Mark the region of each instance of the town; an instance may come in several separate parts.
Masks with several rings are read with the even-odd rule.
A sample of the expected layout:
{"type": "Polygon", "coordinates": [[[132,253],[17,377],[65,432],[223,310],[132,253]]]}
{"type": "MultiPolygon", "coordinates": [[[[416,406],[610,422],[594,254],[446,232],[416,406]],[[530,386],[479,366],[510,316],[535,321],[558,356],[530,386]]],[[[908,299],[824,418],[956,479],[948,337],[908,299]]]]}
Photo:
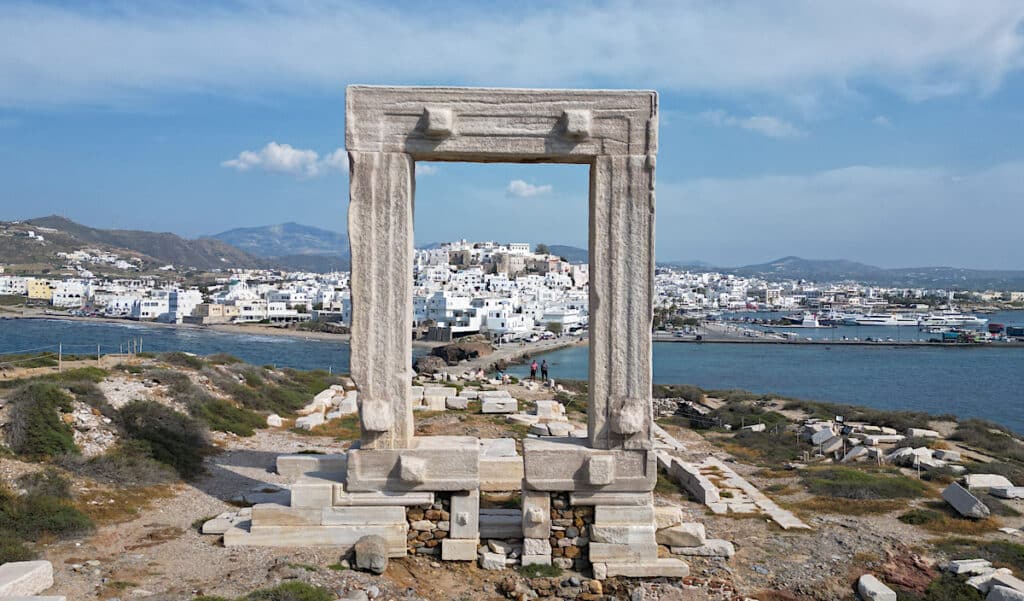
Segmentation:
{"type": "MultiPolygon", "coordinates": [[[[0,296],[51,312],[59,310],[72,315],[198,325],[225,324],[258,324],[281,325],[315,321],[344,330],[351,322],[349,272],[313,273],[258,269],[226,269],[189,277],[178,275],[173,264],[158,268],[161,273],[128,278],[98,276],[92,272],[106,267],[129,270],[138,260],[98,249],[83,249],[58,255],[70,275],[54,278],[4,274],[0,265],[0,296]]],[[[542,244],[458,241],[416,250],[413,273],[414,327],[430,340],[445,341],[471,334],[481,334],[498,343],[586,331],[588,324],[589,265],[566,260],[542,244]]],[[[929,312],[967,303],[982,313],[1024,305],[1024,291],[965,292],[940,289],[885,288],[850,282],[775,281],[661,265],[655,272],[655,326],[666,330],[689,323],[686,316],[715,317],[723,312],[781,311],[814,315],[814,324],[881,314],[894,308],[918,311],[914,326],[929,312]]],[[[44,235],[31,232],[31,236],[42,241],[44,235]]]]}

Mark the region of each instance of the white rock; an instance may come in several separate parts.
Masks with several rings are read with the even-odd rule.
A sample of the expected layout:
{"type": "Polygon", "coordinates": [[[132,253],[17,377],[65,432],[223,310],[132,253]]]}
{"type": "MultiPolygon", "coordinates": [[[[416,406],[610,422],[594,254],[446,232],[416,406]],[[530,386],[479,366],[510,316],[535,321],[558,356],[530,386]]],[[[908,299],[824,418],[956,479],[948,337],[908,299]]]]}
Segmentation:
{"type": "Polygon", "coordinates": [[[1024,499],[1024,486],[1017,486],[1013,487],[994,487],[990,489],[990,493],[994,496],[1006,499],[1024,499]]]}
{"type": "Polygon", "coordinates": [[[682,508],[674,504],[669,506],[656,506],[654,509],[656,526],[659,530],[680,524],[683,519],[682,508]]]}
{"type": "Polygon", "coordinates": [[[685,523],[658,530],[656,534],[656,540],[658,544],[665,545],[672,547],[696,547],[701,546],[705,543],[706,537],[705,529],[703,524],[695,523],[685,523]]]}
{"type": "Polygon", "coordinates": [[[1007,587],[996,585],[991,588],[987,597],[986,596],[986,601],[1024,601],[1024,592],[1007,587]]]}
{"type": "Polygon", "coordinates": [[[966,517],[981,519],[986,518],[990,515],[990,511],[988,507],[976,497],[967,490],[955,482],[942,491],[942,497],[962,515],[966,517]]]}
{"type": "Polygon", "coordinates": [[[31,596],[40,593],[54,585],[52,564],[48,561],[27,561],[25,562],[10,562],[0,565],[0,597],[31,596]]]}
{"type": "Polygon", "coordinates": [[[480,557],[479,564],[482,569],[489,570],[501,570],[505,569],[506,565],[505,563],[507,558],[504,554],[489,552],[484,552],[480,557]]]}
{"type": "Polygon", "coordinates": [[[858,581],[858,592],[861,598],[865,601],[897,601],[897,594],[874,576],[870,574],[863,574],[858,581]]]}
{"type": "Polygon", "coordinates": [[[267,417],[267,425],[271,427],[283,427],[283,418],[276,414],[272,414],[267,417]]]}
{"type": "Polygon", "coordinates": [[[964,477],[965,487],[970,490],[975,489],[1004,488],[1009,488],[1013,487],[1013,483],[1009,481],[1006,477],[996,474],[969,474],[964,477]]]}
{"type": "Polygon", "coordinates": [[[325,423],[325,416],[321,413],[313,413],[297,418],[295,421],[295,427],[304,430],[311,430],[317,426],[325,423]]]}

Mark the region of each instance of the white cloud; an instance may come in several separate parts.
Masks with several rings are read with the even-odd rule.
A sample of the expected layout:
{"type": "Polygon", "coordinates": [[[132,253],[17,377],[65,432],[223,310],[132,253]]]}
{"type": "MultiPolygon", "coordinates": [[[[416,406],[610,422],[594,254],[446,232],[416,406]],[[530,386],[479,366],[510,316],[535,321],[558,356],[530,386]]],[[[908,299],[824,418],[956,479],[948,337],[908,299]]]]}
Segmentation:
{"type": "Polygon", "coordinates": [[[312,178],[336,172],[345,172],[348,168],[348,158],[344,149],[338,149],[321,157],[316,151],[295,148],[288,144],[282,144],[272,141],[258,151],[242,151],[237,158],[223,161],[221,166],[241,171],[260,170],[274,173],[290,175],[301,178],[312,178]]]}
{"type": "Polygon", "coordinates": [[[232,11],[217,3],[39,3],[15,0],[0,7],[0,106],[105,105],[128,104],[163,94],[214,93],[242,96],[337,91],[348,82],[477,84],[481,85],[650,87],[704,93],[755,93],[812,103],[823,93],[845,94],[860,87],[882,87],[914,99],[961,93],[990,93],[999,88],[1009,72],[1024,68],[1024,4],[1017,0],[991,0],[981,3],[946,0],[895,4],[889,0],[849,2],[794,1],[768,7],[755,0],[728,2],[672,1],[590,3],[585,0],[496,12],[487,4],[463,4],[458,11],[437,11],[412,5],[401,8],[360,0],[319,3],[252,0],[230,4],[232,11]]]}
{"type": "Polygon", "coordinates": [[[415,165],[415,174],[418,176],[429,176],[437,174],[439,172],[440,168],[435,165],[424,163],[417,162],[415,165]]]}
{"type": "Polygon", "coordinates": [[[700,118],[717,126],[736,127],[756,132],[769,137],[780,138],[793,138],[806,136],[806,132],[787,121],[773,116],[758,115],[742,118],[731,115],[721,110],[701,112],[700,118]]]}
{"type": "Polygon", "coordinates": [[[1024,162],[1010,162],[974,171],[963,172],[943,167],[904,168],[900,167],[852,166],[799,175],[778,175],[743,178],[709,178],[658,184],[658,223],[667,224],[689,223],[686,237],[659,236],[659,256],[665,259],[699,258],[723,265],[753,264],[790,254],[811,258],[847,258],[889,267],[945,265],[985,268],[1021,269],[1019,254],[1011,252],[1011,238],[993,239],[992,228],[971,224],[984,222],[987,216],[998,215],[1000,223],[1024,223],[1024,203],[1017,202],[1024,177],[1024,162]]]}
{"type": "Polygon", "coordinates": [[[872,119],[872,122],[877,125],[884,127],[891,127],[892,123],[890,119],[883,115],[878,115],[872,119]]]}
{"type": "Polygon", "coordinates": [[[513,179],[508,185],[506,190],[509,195],[521,198],[527,198],[549,193],[553,190],[552,185],[534,185],[520,179],[513,179]]]}

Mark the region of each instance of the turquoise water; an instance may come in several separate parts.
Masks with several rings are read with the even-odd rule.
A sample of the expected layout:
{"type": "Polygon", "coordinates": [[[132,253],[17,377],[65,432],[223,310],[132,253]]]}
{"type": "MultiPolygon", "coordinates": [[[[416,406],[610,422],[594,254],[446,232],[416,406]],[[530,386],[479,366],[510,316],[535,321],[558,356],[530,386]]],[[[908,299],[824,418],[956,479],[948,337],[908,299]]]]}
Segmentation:
{"type": "MultiPolygon", "coordinates": [[[[916,410],[987,418],[1024,433],[1024,348],[969,347],[959,348],[864,346],[654,343],[654,380],[658,383],[688,383],[711,389],[736,388],[818,400],[853,403],[882,408],[916,410]]],[[[54,351],[61,342],[66,353],[92,354],[99,343],[102,353],[116,352],[130,340],[141,338],[144,351],[185,351],[203,355],[225,351],[251,363],[310,369],[348,370],[349,348],[346,343],[299,338],[226,333],[202,329],[162,327],[140,324],[50,320],[0,320],[0,354],[24,351],[54,351]]],[[[588,348],[576,346],[546,354],[552,378],[587,379],[588,348]]],[[[519,365],[510,371],[522,375],[528,368],[519,365]]]]}
{"type": "MultiPolygon", "coordinates": [[[[808,399],[850,403],[886,409],[926,411],[932,413],[987,418],[1024,434],[1024,348],[969,347],[963,348],[861,346],[730,344],[654,343],[653,375],[656,383],[687,383],[710,389],[739,388],[761,393],[771,393],[808,399]]],[[[586,379],[588,366],[588,347],[571,347],[543,355],[549,364],[551,377],[586,379]]],[[[526,366],[516,366],[509,371],[520,376],[528,373],[526,366]]]]}

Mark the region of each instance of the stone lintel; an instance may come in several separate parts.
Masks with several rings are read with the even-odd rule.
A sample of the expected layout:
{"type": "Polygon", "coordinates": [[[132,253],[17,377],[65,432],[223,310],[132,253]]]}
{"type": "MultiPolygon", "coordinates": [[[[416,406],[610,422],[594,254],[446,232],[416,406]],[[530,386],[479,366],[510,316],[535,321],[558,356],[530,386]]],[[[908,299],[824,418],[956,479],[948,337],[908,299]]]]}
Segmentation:
{"type": "Polygon", "coordinates": [[[471,437],[443,436],[415,437],[408,449],[358,449],[350,450],[345,490],[349,492],[405,491],[461,491],[479,488],[480,479],[478,439],[471,437]]]}
{"type": "Polygon", "coordinates": [[[644,492],[653,491],[657,476],[655,454],[647,451],[618,449],[614,450],[588,448],[586,439],[564,438],[528,439],[523,441],[525,481],[527,488],[540,491],[644,492]],[[613,478],[607,478],[608,470],[612,470],[613,478]]]}

